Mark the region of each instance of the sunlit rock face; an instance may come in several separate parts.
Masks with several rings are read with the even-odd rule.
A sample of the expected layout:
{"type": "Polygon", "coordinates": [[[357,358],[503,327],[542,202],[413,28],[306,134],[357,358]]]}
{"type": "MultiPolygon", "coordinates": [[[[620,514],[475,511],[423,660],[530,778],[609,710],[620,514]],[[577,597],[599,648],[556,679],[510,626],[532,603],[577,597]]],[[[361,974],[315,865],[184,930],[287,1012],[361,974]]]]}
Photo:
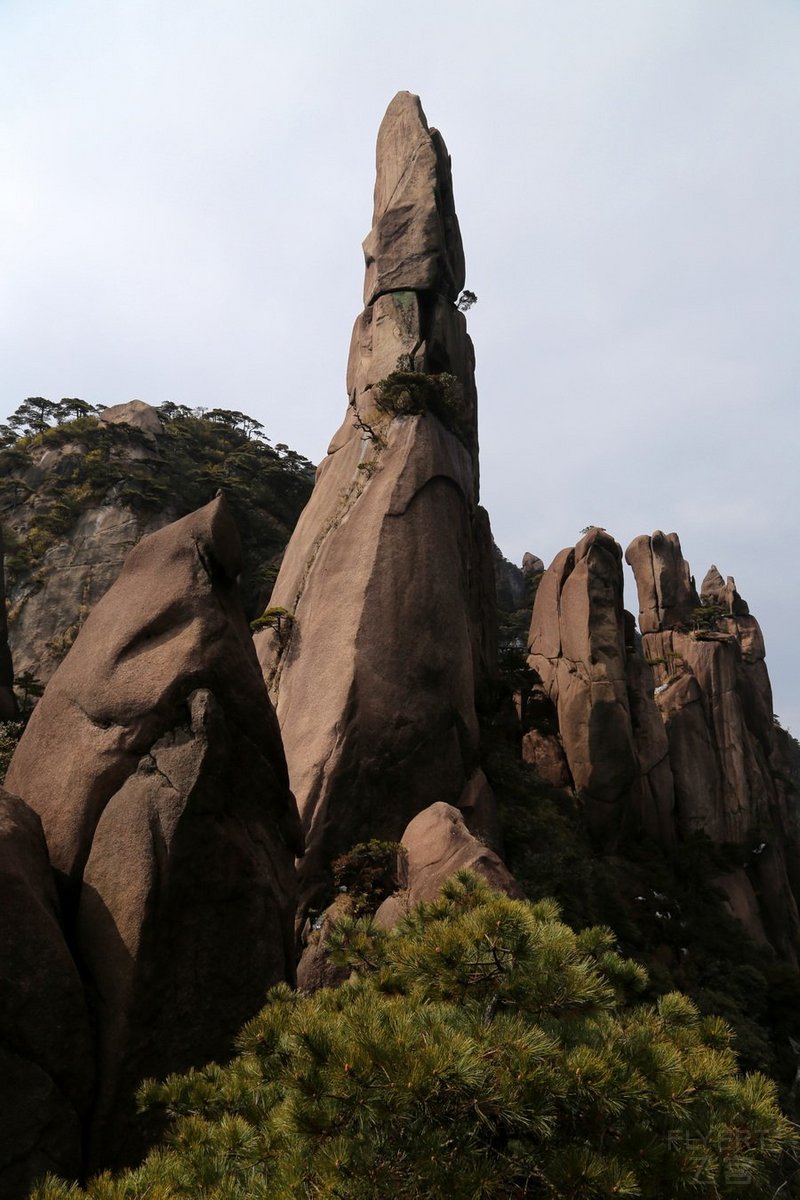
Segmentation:
{"type": "Polygon", "coordinates": [[[89,1168],[136,1159],[148,1132],[136,1115],[134,1092],[139,1081],[230,1055],[239,1026],[259,1009],[269,985],[294,978],[295,855],[302,851],[302,838],[277,727],[237,589],[242,560],[238,532],[222,496],[209,505],[141,540],[129,555],[119,577],[89,616],[72,648],[49,683],[14,754],[6,783],[39,815],[64,904],[69,934],[83,975],[97,1051],[97,1073],[89,1138],[89,1168]]]}
{"type": "Polygon", "coordinates": [[[674,800],[666,737],[652,695],[652,676],[639,655],[623,605],[622,550],[606,531],[593,527],[574,548],[563,549],[543,576],[534,601],[529,641],[529,665],[537,672],[557,714],[559,736],[575,791],[582,802],[589,827],[603,845],[612,846],[623,829],[640,828],[668,844],[673,838],[672,813],[674,800]]]}
{"type": "Polygon", "coordinates": [[[761,631],[730,576],[725,580],[714,565],[705,576],[699,596],[676,534],[637,537],[625,553],[633,568],[639,597],[644,654],[654,672],[657,700],[669,741],[669,756],[675,787],[677,830],[682,837],[701,830],[717,843],[736,843],[744,848],[742,869],[723,882],[734,909],[756,935],[761,927],[781,955],[795,961],[800,944],[800,919],[798,915],[800,843],[785,783],[787,768],[774,727],[772,696],[761,631]]]}
{"type": "Polygon", "coordinates": [[[473,351],[464,316],[454,302],[463,283],[463,252],[453,203],[449,156],[439,134],[429,128],[417,97],[401,91],[390,105],[379,132],[373,227],[365,242],[367,306],[355,322],[347,369],[348,410],[318,471],[315,489],[286,552],[270,604],[288,614],[256,636],[258,653],[280,722],[291,780],[306,832],[307,850],[300,868],[304,904],[322,891],[333,856],[372,836],[398,839],[413,816],[438,800],[457,805],[473,793],[479,746],[474,694],[493,655],[492,545],[487,516],[478,506],[476,403],[473,351]]]}

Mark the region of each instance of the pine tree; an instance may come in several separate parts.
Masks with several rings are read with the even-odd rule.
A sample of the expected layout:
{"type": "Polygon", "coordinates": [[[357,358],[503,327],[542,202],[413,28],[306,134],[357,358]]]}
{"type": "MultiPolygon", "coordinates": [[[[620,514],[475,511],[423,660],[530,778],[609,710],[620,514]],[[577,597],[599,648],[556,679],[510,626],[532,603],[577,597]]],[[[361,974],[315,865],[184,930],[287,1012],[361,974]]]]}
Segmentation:
{"type": "Polygon", "coordinates": [[[19,434],[39,433],[50,427],[51,423],[56,420],[59,414],[59,405],[42,397],[29,397],[22,403],[8,419],[8,425],[19,434]]]}
{"type": "Polygon", "coordinates": [[[615,953],[613,933],[600,927],[576,933],[562,923],[553,902],[524,903],[491,893],[473,877],[462,874],[447,884],[436,902],[419,906],[392,932],[378,931],[368,919],[343,920],[333,941],[335,956],[354,970],[347,984],[306,996],[279,985],[240,1036],[240,1054],[228,1067],[213,1066],[142,1088],[143,1103],[164,1106],[175,1121],[169,1140],[134,1171],[93,1180],[84,1193],[48,1181],[35,1194],[38,1200],[203,1197],[231,1200],[318,1198],[342,1200],[571,1200],[765,1197],[774,1195],[780,1158],[796,1144],[793,1129],[778,1111],[773,1084],[762,1076],[738,1076],[728,1028],[717,1018],[704,1018],[686,997],[673,992],[653,1006],[634,1002],[645,981],[643,970],[615,953]]]}

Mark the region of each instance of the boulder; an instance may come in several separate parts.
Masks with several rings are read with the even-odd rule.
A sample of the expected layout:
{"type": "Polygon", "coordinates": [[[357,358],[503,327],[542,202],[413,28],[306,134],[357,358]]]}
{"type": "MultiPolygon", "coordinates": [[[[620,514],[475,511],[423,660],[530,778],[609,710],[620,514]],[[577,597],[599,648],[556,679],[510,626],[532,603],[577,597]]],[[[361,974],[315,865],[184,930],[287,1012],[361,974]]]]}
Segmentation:
{"type": "Polygon", "coordinates": [[[542,574],[546,568],[541,558],[529,552],[524,553],[521,566],[522,574],[527,578],[533,577],[542,574]]]}
{"type": "Polygon", "coordinates": [[[99,1046],[99,1070],[90,1166],[129,1160],[140,1152],[142,1129],[134,1122],[132,1088],[147,1074],[163,1075],[230,1053],[237,1028],[257,1010],[269,985],[294,978],[294,856],[302,851],[302,839],[277,727],[237,592],[241,556],[237,530],[221,495],[204,508],[144,539],[132,550],[118,579],[89,616],[72,649],[48,685],[14,754],[7,781],[40,815],[86,976],[99,1046]]]}
{"type": "Polygon", "coordinates": [[[18,714],[18,707],[13,689],[14,673],[8,639],[4,577],[4,548],[2,532],[0,527],[0,722],[16,721],[18,714]]]}
{"type": "Polygon", "coordinates": [[[100,420],[112,424],[126,424],[139,429],[146,433],[156,437],[164,433],[164,428],[155,408],[142,401],[135,400],[105,408],[99,415],[100,420]]]}
{"type": "Polygon", "coordinates": [[[440,139],[428,131],[417,98],[402,92],[392,103],[379,136],[375,224],[368,244],[367,307],[356,321],[347,366],[348,408],[317,475],[315,488],[286,551],[270,603],[287,611],[279,626],[255,634],[258,653],[281,726],[291,780],[306,831],[307,851],[301,866],[301,915],[327,892],[330,862],[355,844],[375,837],[396,842],[414,815],[440,799],[473,810],[479,742],[475,697],[493,661],[494,598],[493,555],[488,519],[477,503],[477,443],[474,356],[464,317],[451,300],[458,288],[452,281],[457,228],[440,139]]]}
{"type": "Polygon", "coordinates": [[[35,1180],[49,1172],[74,1178],[82,1172],[82,1124],[89,1110],[93,1068],[93,1050],[82,984],[61,929],[58,903],[39,817],[19,799],[0,788],[0,1051],[0,1194],[7,1200],[23,1200],[35,1180]]]}
{"type": "Polygon", "coordinates": [[[468,870],[480,876],[492,889],[503,892],[514,898],[524,899],[524,893],[497,854],[470,833],[460,812],[455,807],[438,801],[419,814],[411,821],[403,834],[402,843],[407,852],[406,866],[407,880],[405,890],[385,899],[375,915],[376,924],[384,928],[394,925],[414,904],[434,899],[447,879],[462,870],[468,870]]]}
{"type": "Polygon", "coordinates": [[[522,735],[522,760],[532,766],[543,781],[556,788],[571,788],[572,781],[563,748],[558,735],[548,734],[536,729],[532,729],[522,735]]]}
{"type": "Polygon", "coordinates": [[[454,302],[464,286],[464,255],[454,203],[449,155],[439,132],[429,128],[418,97],[402,90],[393,98],[379,129],[376,153],[376,175],[372,229],[364,243],[366,269],[364,304],[369,305],[384,292],[407,290],[438,293],[454,302]]]}

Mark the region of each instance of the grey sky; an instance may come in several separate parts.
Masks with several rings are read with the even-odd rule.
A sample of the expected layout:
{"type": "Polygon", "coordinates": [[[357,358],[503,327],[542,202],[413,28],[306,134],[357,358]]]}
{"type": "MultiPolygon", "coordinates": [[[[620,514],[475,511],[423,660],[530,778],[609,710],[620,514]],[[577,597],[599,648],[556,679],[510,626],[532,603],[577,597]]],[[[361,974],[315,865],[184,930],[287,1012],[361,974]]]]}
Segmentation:
{"type": "Polygon", "coordinates": [[[297,5],[248,0],[3,0],[0,4],[0,308],[1,418],[31,394],[112,404],[133,398],[244,409],[264,422],[268,434],[318,461],[344,412],[344,360],[363,285],[360,241],[369,229],[375,132],[387,103],[400,87],[415,91],[450,148],[471,287],[480,298],[469,319],[479,365],[483,494],[500,548],[515,561],[529,548],[548,561],[587,524],[602,524],[625,545],[636,533],[676,529],[699,581],[712,561],[736,582],[764,627],[777,713],[800,735],[797,520],[800,137],[800,7],[795,0],[430,0],[383,6],[351,0],[297,5]]]}

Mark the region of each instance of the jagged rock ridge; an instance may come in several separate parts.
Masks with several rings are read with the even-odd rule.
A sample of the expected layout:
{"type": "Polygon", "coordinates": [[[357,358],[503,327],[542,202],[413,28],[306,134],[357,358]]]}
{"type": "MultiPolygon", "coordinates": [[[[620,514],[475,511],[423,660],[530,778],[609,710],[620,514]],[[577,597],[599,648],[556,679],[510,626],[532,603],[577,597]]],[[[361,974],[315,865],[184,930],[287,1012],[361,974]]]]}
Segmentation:
{"type": "Polygon", "coordinates": [[[676,799],[676,825],[683,835],[702,829],[715,843],[734,843],[748,847],[745,865],[720,881],[730,896],[732,907],[754,937],[769,940],[784,958],[796,962],[800,946],[800,919],[798,915],[800,851],[796,821],[783,778],[786,766],[774,725],[772,696],[761,629],[729,577],[726,582],[713,565],[707,574],[698,597],[676,533],[666,536],[659,532],[633,540],[625,555],[633,568],[639,595],[644,655],[653,667],[657,700],[668,736],[676,799]],[[676,598],[672,604],[655,605],[652,598],[660,592],[676,598]]]}
{"type": "Polygon", "coordinates": [[[638,584],[640,640],[623,605],[622,550],[606,532],[592,528],[575,548],[562,550],[543,577],[532,613],[529,664],[541,677],[544,703],[551,703],[558,731],[535,727],[523,739],[523,754],[551,784],[573,787],[600,845],[610,850],[621,835],[642,831],[667,848],[701,831],[717,845],[740,846],[743,865],[718,878],[732,909],[754,939],[771,943],[785,961],[796,962],[800,946],[798,914],[800,841],[786,782],[788,768],[775,729],[761,631],[730,577],[726,580],[712,566],[698,594],[676,533],[636,537],[625,553],[638,584]]]}
{"type": "Polygon", "coordinates": [[[300,869],[304,903],[324,893],[328,864],[337,853],[370,836],[398,839],[413,816],[436,801],[492,807],[477,762],[479,744],[474,693],[492,655],[492,546],[486,515],[477,505],[477,446],[474,356],[464,317],[453,302],[463,281],[463,255],[452,200],[449,160],[440,135],[429,129],[417,97],[401,91],[391,103],[379,131],[373,229],[365,243],[367,307],[356,321],[347,366],[347,415],[318,471],[314,493],[288,546],[271,604],[287,611],[279,628],[256,634],[258,652],[281,725],[291,779],[307,835],[307,855],[300,869]]]}
{"type": "MultiPolygon", "coordinates": [[[[602,842],[609,846],[633,819],[668,844],[672,836],[673,786],[668,764],[668,744],[653,699],[649,673],[638,654],[623,604],[622,550],[605,530],[591,529],[574,548],[563,550],[544,574],[535,598],[530,631],[530,666],[540,675],[546,695],[556,708],[560,738],[574,787],[585,804],[587,821],[602,842]]],[[[559,776],[558,740],[551,736],[548,748],[540,737],[528,753],[552,763],[550,780],[555,783],[559,776]]]]}

